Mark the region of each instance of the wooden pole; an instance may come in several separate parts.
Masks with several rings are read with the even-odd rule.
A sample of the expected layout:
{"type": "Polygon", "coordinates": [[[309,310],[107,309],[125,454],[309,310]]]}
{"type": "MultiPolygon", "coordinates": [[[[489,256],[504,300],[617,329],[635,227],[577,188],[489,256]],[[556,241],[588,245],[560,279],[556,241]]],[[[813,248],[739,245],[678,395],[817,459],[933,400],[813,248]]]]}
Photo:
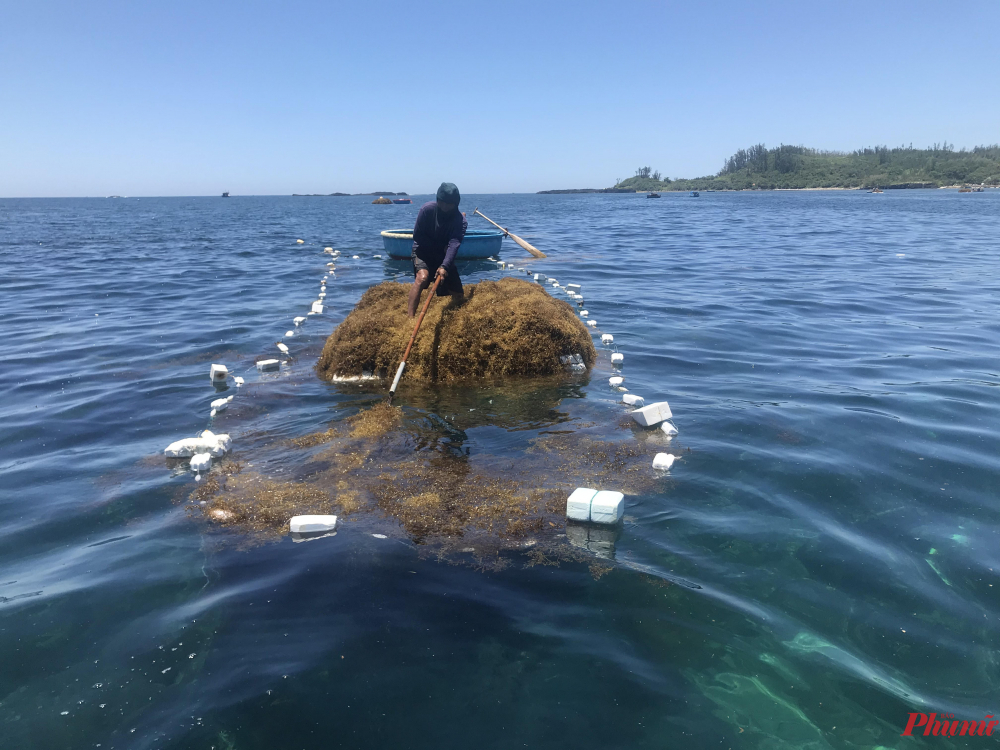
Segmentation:
{"type": "Polygon", "coordinates": [[[389,394],[388,403],[391,405],[398,384],[405,368],[406,361],[413,345],[418,331],[431,302],[434,296],[439,283],[443,277],[437,275],[433,284],[430,288],[428,297],[418,318],[399,366],[390,389],[389,394]]]}
{"type": "Polygon", "coordinates": [[[473,212],[486,220],[502,231],[520,246],[534,256],[540,258],[548,257],[529,243],[496,223],[484,215],[476,208],[473,212]]]}

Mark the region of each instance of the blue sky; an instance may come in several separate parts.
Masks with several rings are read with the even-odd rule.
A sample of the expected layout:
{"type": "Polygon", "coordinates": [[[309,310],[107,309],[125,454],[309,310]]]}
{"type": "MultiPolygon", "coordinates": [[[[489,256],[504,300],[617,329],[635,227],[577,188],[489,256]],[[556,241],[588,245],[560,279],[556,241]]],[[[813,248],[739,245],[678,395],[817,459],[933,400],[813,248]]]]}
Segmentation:
{"type": "Polygon", "coordinates": [[[647,164],[671,177],[713,174],[731,152],[754,143],[788,143],[843,150],[878,144],[923,146],[946,140],[960,147],[1000,141],[1000,79],[995,49],[1000,3],[974,0],[956,4],[912,2],[821,3],[629,2],[247,2],[8,2],[0,29],[0,196],[194,195],[393,190],[430,193],[441,180],[455,181],[464,192],[524,192],[563,187],[603,187],[647,164]]]}

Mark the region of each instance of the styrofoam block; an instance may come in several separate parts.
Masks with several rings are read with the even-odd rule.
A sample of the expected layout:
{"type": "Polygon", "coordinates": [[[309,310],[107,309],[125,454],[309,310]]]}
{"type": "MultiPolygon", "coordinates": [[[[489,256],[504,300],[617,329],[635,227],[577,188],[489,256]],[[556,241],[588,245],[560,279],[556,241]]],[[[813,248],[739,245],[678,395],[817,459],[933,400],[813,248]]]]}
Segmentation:
{"type": "Polygon", "coordinates": [[[612,363],[622,363],[624,358],[623,353],[611,353],[611,359],[612,363]]]}
{"type": "Polygon", "coordinates": [[[242,386],[245,382],[243,377],[238,376],[234,376],[234,381],[237,386],[238,387],[242,386]]]}
{"type": "Polygon", "coordinates": [[[165,450],[165,457],[187,457],[202,453],[207,453],[214,457],[219,457],[227,453],[231,445],[231,439],[229,435],[216,435],[206,430],[199,437],[183,439],[170,444],[165,450]]]}
{"type": "Polygon", "coordinates": [[[670,469],[676,459],[675,455],[664,453],[657,453],[653,460],[652,466],[656,469],[666,470],[670,469]]]}
{"type": "Polygon", "coordinates": [[[373,256],[374,259],[382,259],[383,256],[380,254],[378,254],[373,256]]]}
{"type": "Polygon", "coordinates": [[[266,360],[261,360],[256,363],[259,371],[270,371],[279,369],[281,363],[276,359],[264,359],[266,360]]]}
{"type": "Polygon", "coordinates": [[[303,515],[290,518],[289,525],[290,531],[294,533],[301,533],[331,531],[335,528],[337,521],[337,515],[303,515]]]}
{"type": "Polygon", "coordinates": [[[322,300],[327,296],[325,292],[320,292],[318,296],[320,299],[321,300],[322,300]]]}
{"type": "Polygon", "coordinates": [[[276,342],[276,346],[283,354],[288,355],[289,353],[289,348],[284,343],[280,342],[276,342]]]}
{"type": "Polygon", "coordinates": [[[210,378],[213,383],[219,382],[223,382],[227,379],[229,372],[226,366],[219,364],[212,364],[210,368],[210,378]]]}
{"type": "Polygon", "coordinates": [[[613,343],[614,339],[613,334],[602,334],[601,339],[602,343],[607,344],[613,343]]]}
{"type": "Polygon", "coordinates": [[[212,461],[211,455],[207,453],[200,453],[192,456],[190,463],[190,467],[192,471],[199,472],[209,469],[212,461]]]}
{"type": "Polygon", "coordinates": [[[558,287],[558,283],[557,279],[551,278],[547,280],[553,285],[558,287]]]}
{"type": "Polygon", "coordinates": [[[298,244],[304,244],[304,240],[300,239],[297,239],[296,242],[298,244]]]}
{"type": "Polygon", "coordinates": [[[325,247],[324,250],[324,252],[332,252],[334,248],[330,247],[325,247]]]}
{"type": "Polygon", "coordinates": [[[578,284],[567,284],[565,288],[575,290],[578,292],[582,287],[578,284]]]}
{"type": "Polygon", "coordinates": [[[360,256],[356,255],[352,256],[352,259],[360,259],[360,256]]]}
{"type": "Polygon", "coordinates": [[[285,332],[285,337],[294,337],[295,333],[294,334],[294,330],[290,330],[285,332]]]}
{"type": "Polygon", "coordinates": [[[597,323],[596,319],[589,319],[586,324],[590,327],[596,327],[597,323]]]}
{"type": "Polygon", "coordinates": [[[313,315],[317,314],[314,310],[310,310],[307,314],[308,315],[313,315]]]}
{"type": "Polygon", "coordinates": [[[580,313],[579,313],[581,317],[588,317],[589,313],[589,311],[584,309],[585,310],[580,310],[580,313]]]}
{"type": "Polygon", "coordinates": [[[538,273],[534,274],[533,280],[537,282],[540,280],[540,274],[536,274],[538,273]]]}
{"type": "Polygon", "coordinates": [[[622,402],[628,405],[637,407],[641,407],[644,405],[644,401],[643,397],[636,395],[631,394],[627,394],[622,396],[622,402]]]}
{"type": "Polygon", "coordinates": [[[312,303],[311,312],[318,314],[323,314],[323,305],[322,301],[316,301],[312,303]]]}
{"type": "Polygon", "coordinates": [[[229,406],[230,399],[226,398],[222,398],[211,401],[211,407],[213,410],[220,411],[225,410],[229,406]]]}
{"type": "Polygon", "coordinates": [[[661,429],[666,435],[671,436],[678,434],[678,430],[674,425],[669,422],[664,421],[661,425],[661,429]]]}
{"type": "Polygon", "coordinates": [[[566,512],[567,518],[580,521],[589,521],[591,516],[591,502],[593,498],[597,493],[597,490],[589,488],[578,488],[567,498],[567,507],[566,512]]]}
{"type": "Polygon", "coordinates": [[[621,492],[613,491],[600,491],[595,494],[591,502],[590,517],[592,523],[615,524],[622,518],[624,510],[624,497],[621,492]]]}
{"type": "Polygon", "coordinates": [[[609,384],[612,386],[620,386],[624,381],[624,377],[620,376],[613,376],[609,378],[609,384]]]}
{"type": "Polygon", "coordinates": [[[293,323],[297,326],[302,325],[300,324],[306,320],[306,318],[302,316],[298,316],[293,319],[293,323]]]}
{"type": "Polygon", "coordinates": [[[640,425],[646,427],[652,427],[672,417],[672,414],[668,402],[665,401],[661,402],[657,402],[631,412],[632,418],[640,425]]]}

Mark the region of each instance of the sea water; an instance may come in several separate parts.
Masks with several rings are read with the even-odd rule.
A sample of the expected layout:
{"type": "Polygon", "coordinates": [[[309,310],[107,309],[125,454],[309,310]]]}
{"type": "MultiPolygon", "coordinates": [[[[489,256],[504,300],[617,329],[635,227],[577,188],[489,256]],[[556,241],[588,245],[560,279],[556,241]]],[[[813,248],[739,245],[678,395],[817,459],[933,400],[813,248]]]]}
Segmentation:
{"type": "MultiPolygon", "coordinates": [[[[680,432],[668,445],[679,459],[647,494],[626,496],[625,524],[592,549],[596,566],[513,552],[441,558],[378,513],[344,518],[335,535],[297,544],[288,537],[256,544],[198,517],[194,475],[162,458],[166,444],[208,430],[233,435],[233,456],[272,478],[302,479],[295,455],[272,446],[328,427],[381,399],[373,390],[318,381],[311,369],[326,337],[371,284],[409,275],[408,262],[381,260],[380,230],[410,225],[421,203],[375,207],[364,197],[0,200],[0,312],[5,350],[0,375],[0,708],[4,748],[132,748],[507,747],[896,748],[910,712],[950,714],[970,721],[996,711],[1000,633],[998,439],[1000,420],[1000,194],[945,191],[830,192],[677,195],[469,196],[465,198],[548,254],[539,261],[505,240],[504,259],[588,289],[587,307],[624,354],[629,392],[670,405],[680,432]],[[348,258],[330,279],[323,314],[309,316],[289,344],[292,356],[278,372],[257,374],[253,361],[271,356],[276,338],[309,309],[331,245],[348,258]],[[219,393],[206,378],[211,363],[223,363],[247,385],[219,393]],[[236,392],[228,410],[209,418],[210,402],[236,392]]],[[[572,442],[582,429],[642,441],[623,429],[621,396],[608,388],[609,350],[599,345],[599,364],[536,402],[498,401],[483,389],[439,387],[401,398],[415,450],[474,462],[478,453],[518,463],[526,442],[553,434],[572,442]]],[[[507,275],[492,262],[459,266],[467,283],[507,275]]],[[[912,746],[957,747],[968,740],[915,737],[912,746]]]]}

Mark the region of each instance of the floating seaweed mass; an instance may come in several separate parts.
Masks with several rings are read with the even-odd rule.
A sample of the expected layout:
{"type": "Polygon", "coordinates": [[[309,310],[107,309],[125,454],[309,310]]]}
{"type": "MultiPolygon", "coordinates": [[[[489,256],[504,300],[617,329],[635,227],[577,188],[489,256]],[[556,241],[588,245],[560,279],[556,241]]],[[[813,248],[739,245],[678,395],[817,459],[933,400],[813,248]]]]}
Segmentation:
{"type": "MultiPolygon", "coordinates": [[[[407,381],[437,381],[500,380],[551,375],[566,371],[559,357],[578,353],[589,370],[597,356],[589,333],[568,303],[552,298],[540,285],[509,277],[498,281],[485,281],[465,286],[466,299],[460,304],[447,297],[435,301],[429,309],[409,357],[405,377],[407,381]]],[[[393,373],[411,334],[414,321],[406,316],[406,301],[409,285],[387,281],[368,290],[351,312],[328,339],[317,364],[317,373],[326,380],[370,372],[382,376],[393,373]]]]}

